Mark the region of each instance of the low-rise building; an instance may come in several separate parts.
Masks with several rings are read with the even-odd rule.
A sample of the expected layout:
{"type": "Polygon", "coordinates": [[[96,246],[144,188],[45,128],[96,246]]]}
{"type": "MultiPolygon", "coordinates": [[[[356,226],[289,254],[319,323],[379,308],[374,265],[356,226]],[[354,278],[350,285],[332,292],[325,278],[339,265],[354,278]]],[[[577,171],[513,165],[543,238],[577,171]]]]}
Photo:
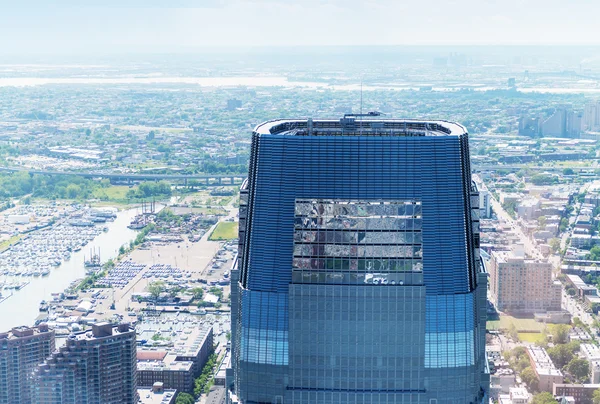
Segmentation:
{"type": "Polygon", "coordinates": [[[552,392],[554,383],[563,383],[563,375],[561,371],[556,368],[548,354],[544,348],[536,346],[530,346],[526,348],[530,359],[531,367],[537,375],[540,384],[538,384],[540,391],[552,392]]]}
{"type": "Polygon", "coordinates": [[[592,397],[594,391],[600,388],[600,384],[567,384],[557,383],[553,385],[552,394],[556,397],[573,397],[575,404],[592,404],[592,397]]]}
{"type": "Polygon", "coordinates": [[[594,384],[599,384],[600,382],[600,360],[594,360],[589,362],[590,364],[590,382],[594,384]]]}
{"type": "Polygon", "coordinates": [[[173,347],[164,347],[159,350],[146,348],[140,348],[137,353],[138,363],[138,386],[149,387],[158,382],[163,383],[164,388],[177,390],[181,392],[193,393],[194,387],[194,379],[200,375],[204,366],[213,350],[213,328],[189,328],[184,331],[173,347]]]}
{"type": "Polygon", "coordinates": [[[138,404],[174,404],[177,394],[177,390],[171,389],[165,389],[162,383],[157,382],[150,388],[138,388],[138,392],[139,400],[138,404]]]}
{"type": "Polygon", "coordinates": [[[175,355],[163,353],[163,358],[159,360],[144,360],[145,354],[138,352],[138,362],[137,366],[138,374],[138,385],[144,387],[151,386],[158,382],[162,383],[167,388],[176,390],[182,392],[192,393],[194,389],[194,382],[193,363],[189,361],[177,361],[175,355]]]}
{"type": "Polygon", "coordinates": [[[600,348],[594,344],[586,343],[582,343],[584,344],[580,344],[580,352],[583,357],[588,361],[600,360],[600,348]]]}
{"type": "Polygon", "coordinates": [[[569,340],[572,341],[578,341],[580,342],[591,341],[592,339],[591,335],[584,329],[580,327],[574,327],[570,330],[569,335],[569,340]]]}
{"type": "Polygon", "coordinates": [[[529,395],[528,391],[524,388],[516,387],[510,389],[509,395],[511,400],[511,404],[527,404],[529,401],[530,396],[529,395]]]}

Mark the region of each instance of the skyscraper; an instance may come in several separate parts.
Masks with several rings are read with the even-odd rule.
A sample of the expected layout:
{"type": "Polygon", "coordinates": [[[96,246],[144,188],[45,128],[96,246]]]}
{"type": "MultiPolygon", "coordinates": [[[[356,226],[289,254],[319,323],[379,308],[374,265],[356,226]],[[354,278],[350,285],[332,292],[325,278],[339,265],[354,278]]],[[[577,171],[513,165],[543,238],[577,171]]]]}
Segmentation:
{"type": "Polygon", "coordinates": [[[113,325],[109,323],[100,323],[92,326],[92,330],[73,334],[68,337],[66,344],[39,366],[35,373],[32,393],[33,401],[37,404],[137,404],[136,335],[135,330],[130,329],[128,324],[113,325]]]}
{"type": "Polygon", "coordinates": [[[452,122],[379,119],[376,114],[332,120],[277,120],[258,125],[253,133],[249,175],[241,190],[238,264],[232,272],[232,312],[233,386],[236,396],[244,403],[472,403],[483,401],[489,382],[485,361],[486,276],[479,258],[479,195],[471,179],[467,131],[461,126],[452,122]]]}
{"type": "Polygon", "coordinates": [[[45,323],[36,328],[24,327],[17,327],[6,333],[0,333],[0,403],[4,404],[17,403],[28,404],[32,403],[30,391],[34,369],[48,357],[55,350],[55,335],[53,330],[49,330],[45,323]]]}

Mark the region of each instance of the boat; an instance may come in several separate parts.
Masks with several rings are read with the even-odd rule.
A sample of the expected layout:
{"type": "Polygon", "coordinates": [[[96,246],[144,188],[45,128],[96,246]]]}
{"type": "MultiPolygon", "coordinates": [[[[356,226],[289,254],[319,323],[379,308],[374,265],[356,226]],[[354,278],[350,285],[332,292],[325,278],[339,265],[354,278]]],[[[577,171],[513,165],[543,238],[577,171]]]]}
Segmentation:
{"type": "Polygon", "coordinates": [[[49,311],[49,305],[43,300],[42,300],[39,307],[39,311],[41,312],[45,312],[49,311]]]}
{"type": "Polygon", "coordinates": [[[134,230],[138,230],[144,228],[146,224],[140,221],[133,221],[135,222],[131,222],[131,224],[127,226],[129,228],[134,230]]]}
{"type": "Polygon", "coordinates": [[[197,309],[199,310],[190,311],[190,314],[195,315],[206,315],[207,311],[204,309],[197,309]]]}
{"type": "Polygon", "coordinates": [[[84,267],[87,268],[100,268],[101,266],[100,252],[99,248],[97,254],[95,250],[96,249],[90,249],[90,259],[86,260],[84,256],[84,267]]]}

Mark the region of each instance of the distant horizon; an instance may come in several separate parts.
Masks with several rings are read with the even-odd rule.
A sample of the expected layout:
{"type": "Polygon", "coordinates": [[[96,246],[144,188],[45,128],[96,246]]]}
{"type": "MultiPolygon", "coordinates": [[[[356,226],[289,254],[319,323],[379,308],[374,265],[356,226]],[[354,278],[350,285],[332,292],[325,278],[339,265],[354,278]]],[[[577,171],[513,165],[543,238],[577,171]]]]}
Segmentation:
{"type": "Polygon", "coordinates": [[[600,46],[599,30],[592,16],[600,14],[600,3],[583,0],[572,0],[566,14],[564,2],[557,0],[506,0],[500,4],[478,0],[422,0],[418,2],[400,2],[392,0],[298,0],[294,1],[264,0],[124,0],[87,1],[59,0],[53,5],[41,0],[24,0],[4,5],[0,18],[0,54],[67,55],[141,53],[180,53],[214,50],[225,52],[239,49],[304,47],[393,46],[397,47],[450,46],[600,46]]]}

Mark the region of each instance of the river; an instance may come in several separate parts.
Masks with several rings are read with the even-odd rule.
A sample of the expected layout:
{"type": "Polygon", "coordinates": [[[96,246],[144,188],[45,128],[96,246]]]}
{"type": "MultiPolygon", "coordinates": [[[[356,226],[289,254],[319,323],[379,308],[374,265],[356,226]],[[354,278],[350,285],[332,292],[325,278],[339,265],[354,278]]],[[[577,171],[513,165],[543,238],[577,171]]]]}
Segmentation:
{"type": "Polygon", "coordinates": [[[51,293],[61,292],[75,280],[86,276],[84,265],[84,256],[89,257],[91,248],[99,248],[102,262],[118,256],[118,250],[123,244],[127,244],[136,237],[137,231],[132,230],[127,227],[136,214],[140,213],[139,208],[121,211],[117,213],[117,217],[114,221],[101,224],[102,227],[106,226],[109,230],[100,234],[80,251],[72,253],[71,258],[52,270],[48,276],[24,278],[31,282],[18,291],[3,291],[4,296],[10,296],[0,304],[0,332],[6,331],[16,326],[23,325],[31,326],[39,315],[39,304],[41,300],[51,300],[51,293]]]}
{"type": "MultiPolygon", "coordinates": [[[[203,77],[177,77],[161,76],[143,77],[63,77],[59,78],[49,77],[0,77],[0,87],[21,87],[51,85],[169,85],[196,85],[200,87],[274,87],[307,88],[318,90],[325,89],[336,91],[361,91],[418,90],[424,86],[432,86],[432,90],[441,92],[458,90],[462,87],[471,89],[475,91],[506,90],[506,87],[489,86],[479,83],[467,83],[449,86],[441,86],[428,83],[408,83],[404,81],[362,86],[359,82],[347,84],[336,84],[327,82],[299,81],[290,80],[284,76],[261,76],[203,77]]],[[[518,87],[517,92],[532,93],[579,94],[579,93],[594,94],[600,93],[600,87],[594,82],[584,86],[578,85],[571,87],[518,87]]]]}

